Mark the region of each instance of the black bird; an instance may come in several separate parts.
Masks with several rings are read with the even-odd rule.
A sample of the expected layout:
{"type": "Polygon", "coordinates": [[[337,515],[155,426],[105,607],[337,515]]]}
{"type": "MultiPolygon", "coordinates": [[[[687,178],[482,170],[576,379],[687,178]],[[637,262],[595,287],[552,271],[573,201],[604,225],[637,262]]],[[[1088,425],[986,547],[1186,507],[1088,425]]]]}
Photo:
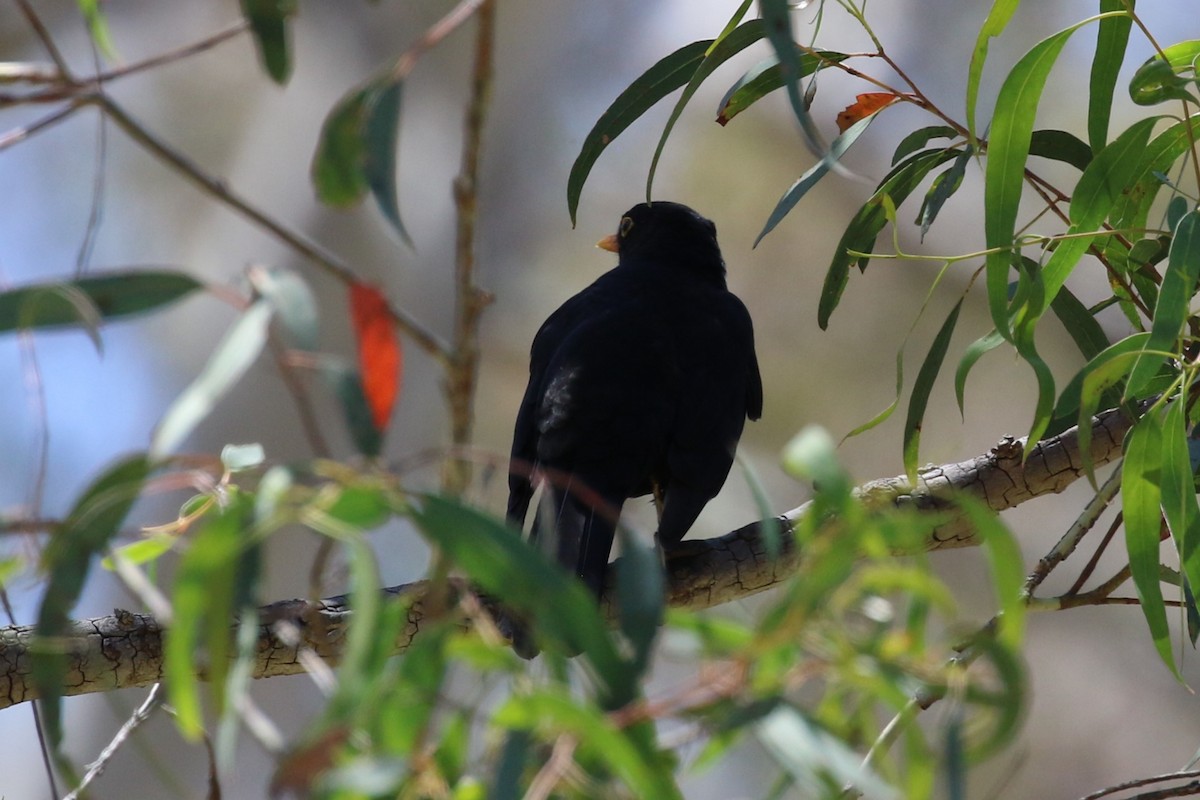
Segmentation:
{"type": "Polygon", "coordinates": [[[559,563],[582,579],[597,596],[601,593],[618,515],[626,499],[654,493],[659,512],[658,540],[667,552],[678,545],[708,501],[718,493],[730,470],[746,418],[759,419],[764,399],[749,313],[739,299],[728,291],[714,223],[684,205],[662,201],[634,206],[622,217],[617,233],[598,244],[620,256],[618,265],[566,302],[545,321],[532,343],[529,383],[516,420],[509,483],[508,520],[522,528],[536,482],[543,481],[549,494],[536,515],[530,538],[553,535],[553,551],[559,563]]]}

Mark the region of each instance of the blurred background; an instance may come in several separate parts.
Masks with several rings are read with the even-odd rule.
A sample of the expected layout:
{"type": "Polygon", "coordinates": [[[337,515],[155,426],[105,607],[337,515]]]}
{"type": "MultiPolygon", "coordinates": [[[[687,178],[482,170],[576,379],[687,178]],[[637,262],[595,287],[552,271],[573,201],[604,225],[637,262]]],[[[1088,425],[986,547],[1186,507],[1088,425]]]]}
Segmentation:
{"type": "MultiPolygon", "coordinates": [[[[453,313],[453,177],[457,172],[472,36],[469,24],[423,58],[404,87],[399,160],[400,209],[416,247],[403,246],[373,206],[337,213],[314,201],[308,168],[325,113],[351,87],[402,51],[453,4],[446,2],[357,3],[305,1],[294,25],[294,74],[283,89],[265,78],[248,35],[197,56],[115,82],[107,88],[134,118],[254,204],[333,251],[431,328],[448,337],[453,313]]],[[[881,411],[894,398],[895,356],[940,263],[874,260],[865,275],[855,273],[827,332],[815,324],[821,281],[845,225],[885,171],[900,136],[933,120],[907,104],[887,110],[845,159],[862,180],[828,177],[755,249],[751,244],[781,193],[812,163],[783,96],[771,96],[723,128],[712,122],[723,90],[769,52],[765,42],[721,69],[696,95],[674,131],[658,171],[653,196],[688,203],[717,222],[731,283],[755,319],[767,403],[763,420],[748,427],[741,448],[780,513],[805,501],[805,491],[778,470],[778,451],[801,426],[818,423],[838,438],[881,411]]],[[[496,296],[484,322],[476,445],[506,455],[534,331],[551,311],[613,264],[613,257],[592,247],[643,194],[647,167],[672,103],[662,103],[603,152],[585,188],[575,229],[566,214],[566,179],[584,137],[615,95],[658,59],[688,42],[717,35],[737,4],[729,0],[530,0],[499,5],[495,87],[482,161],[478,281],[496,296]]],[[[99,232],[88,261],[91,269],[161,265],[185,270],[217,287],[239,287],[248,265],[296,268],[320,298],[323,349],[353,356],[344,289],[262,231],[189,185],[88,110],[0,153],[0,281],[8,285],[73,275],[101,175],[99,232]]],[[[1200,746],[1200,703],[1161,666],[1135,606],[1034,615],[1029,630],[1030,703],[1022,739],[973,775],[972,797],[1074,798],[1119,781],[1181,769],[1200,746]]],[[[123,453],[146,448],[153,424],[204,363],[237,312],[205,293],[162,313],[105,328],[103,355],[80,333],[38,334],[34,347],[46,396],[48,455],[43,514],[60,516],[101,467],[123,453]]],[[[940,107],[961,120],[969,54],[989,4],[980,0],[896,0],[870,6],[869,18],[891,55],[940,107]]],[[[1005,434],[1024,435],[1032,414],[1033,374],[999,349],[971,373],[965,418],[959,416],[948,375],[935,390],[922,439],[924,462],[959,461],[985,451],[1005,434]]],[[[311,455],[276,367],[264,358],[188,442],[187,451],[215,453],[226,443],[257,441],[276,462],[311,455]]],[[[19,515],[34,501],[43,427],[29,366],[14,336],[0,342],[0,510],[19,515]]],[[[95,797],[204,796],[203,753],[184,746],[160,714],[97,782],[95,797]]],[[[130,63],[194,41],[238,20],[238,3],[116,0],[104,4],[120,57],[130,63]]],[[[384,454],[396,460],[447,441],[439,371],[415,346],[408,346],[402,393],[384,454]]],[[[1004,71],[1037,40],[1093,12],[1096,3],[1074,1],[1021,7],[1008,32],[993,44],[979,106],[982,127],[1004,71]]],[[[912,225],[899,230],[904,251],[952,255],[982,248],[981,175],[976,164],[921,244],[912,225]]],[[[1089,28],[1072,37],[1041,107],[1038,124],[1085,135],[1087,74],[1096,36],[1089,28]]],[[[29,705],[0,712],[0,796],[48,797],[29,705]]],[[[131,690],[67,700],[68,753],[90,761],[145,693],[131,690]]],[[[771,761],[751,743],[713,771],[684,778],[689,798],[758,797],[774,782],[771,761]]],[[[1041,499],[1005,516],[1031,564],[1056,542],[1090,492],[1078,485],[1061,498],[1041,499]]],[[[901,473],[901,413],[840,447],[844,462],[859,481],[901,473]]],[[[260,682],[254,696],[287,733],[300,730],[322,705],[309,679],[297,677],[260,682]]],[[[264,601],[304,595],[315,541],[293,536],[271,542],[264,601]]],[[[935,562],[975,620],[990,618],[994,604],[980,552],[937,554],[935,562]]],[[[77,74],[94,71],[86,28],[71,0],[37,0],[33,5],[77,74]]],[[[905,352],[909,380],[977,263],[965,262],[936,291],[905,352]]],[[[396,527],[375,534],[384,578],[390,585],[420,578],[427,554],[411,532],[396,527]]],[[[721,497],[703,515],[692,537],[721,534],[757,516],[750,493],[736,469],[721,497]]],[[[0,61],[49,61],[15,4],[0,3],[0,61]]],[[[813,115],[830,139],[835,114],[868,88],[831,70],[821,79],[813,115]]],[[[1200,36],[1200,19],[1175,2],[1138,8],[1164,44],[1200,36]]],[[[229,797],[263,796],[271,761],[249,739],[225,788],[229,797]]],[[[97,574],[76,611],[78,617],[102,615],[134,603],[109,575],[97,574]]],[[[1082,364],[1055,321],[1047,319],[1039,347],[1063,382],[1082,364]]],[[[847,52],[871,50],[863,33],[831,6],[821,24],[821,43],[847,52]]],[[[983,294],[975,292],[964,309],[950,357],[990,329],[983,294]]],[[[335,402],[314,384],[326,430],[340,456],[352,453],[335,402]]],[[[32,570],[11,591],[18,623],[32,623],[41,591],[32,570]]],[[[1105,290],[1100,268],[1084,263],[1070,284],[1085,301],[1105,290]]],[[[38,119],[50,109],[24,106],[2,111],[0,135],[38,119]]],[[[179,496],[141,506],[139,523],[172,519],[179,496]]],[[[474,500],[502,511],[503,480],[476,484],[474,500]]],[[[656,669],[656,686],[667,686],[688,664],[667,652],[656,669]]],[[[654,527],[648,504],[630,503],[630,515],[648,536],[654,527]]],[[[1138,115],[1119,90],[1114,132],[1138,115]]],[[[1135,31],[1127,73],[1152,52],[1135,31]]],[[[816,14],[798,11],[798,37],[810,37],[816,14]]],[[[32,553],[34,544],[10,536],[0,547],[32,553]]],[[[1195,654],[1184,657],[1189,682],[1200,683],[1195,654]]],[[[753,598],[720,612],[753,615],[753,598]]],[[[1067,588],[1066,574],[1047,583],[1046,593],[1067,588]]],[[[909,203],[900,218],[911,221],[920,203],[909,203]]],[[[1122,321],[1104,318],[1120,336],[1122,321]]]]}

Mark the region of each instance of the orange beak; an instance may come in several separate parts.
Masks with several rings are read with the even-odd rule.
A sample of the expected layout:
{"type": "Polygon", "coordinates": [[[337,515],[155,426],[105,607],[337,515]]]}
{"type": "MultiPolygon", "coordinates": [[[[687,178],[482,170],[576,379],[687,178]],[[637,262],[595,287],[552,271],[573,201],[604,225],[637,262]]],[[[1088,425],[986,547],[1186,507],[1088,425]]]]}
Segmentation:
{"type": "Polygon", "coordinates": [[[618,238],[616,234],[610,234],[596,243],[596,247],[610,252],[619,253],[618,238]]]}

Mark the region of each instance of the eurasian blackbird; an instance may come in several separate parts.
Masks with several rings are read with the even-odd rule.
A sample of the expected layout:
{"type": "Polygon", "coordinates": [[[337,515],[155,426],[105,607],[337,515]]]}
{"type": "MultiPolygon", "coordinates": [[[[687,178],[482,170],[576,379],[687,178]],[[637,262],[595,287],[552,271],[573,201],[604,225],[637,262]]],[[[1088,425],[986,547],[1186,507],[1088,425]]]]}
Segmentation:
{"type": "Polygon", "coordinates": [[[636,205],[621,218],[617,233],[598,244],[618,254],[618,265],[566,302],[545,321],[532,342],[529,381],[515,424],[507,515],[511,524],[522,528],[536,482],[544,482],[549,497],[540,504],[530,536],[544,538],[558,562],[600,595],[619,514],[625,499],[654,493],[659,512],[658,540],[667,551],[679,544],[707,502],[719,492],[730,470],[746,418],[759,419],[764,398],[749,313],[741,301],[728,290],[714,223],[682,204],[658,201],[636,205]]]}

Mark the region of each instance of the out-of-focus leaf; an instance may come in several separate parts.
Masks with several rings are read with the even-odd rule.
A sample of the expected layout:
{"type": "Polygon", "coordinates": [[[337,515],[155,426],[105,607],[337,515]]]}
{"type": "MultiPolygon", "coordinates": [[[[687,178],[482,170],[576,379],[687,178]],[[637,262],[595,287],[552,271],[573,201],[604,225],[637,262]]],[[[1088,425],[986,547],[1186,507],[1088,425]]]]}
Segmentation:
{"type": "Polygon", "coordinates": [[[56,751],[62,740],[61,699],[68,663],[67,656],[68,648],[59,639],[68,634],[71,611],[78,599],[94,559],[116,534],[141,490],[151,468],[148,458],[139,454],[120,461],[97,478],[81,495],[61,526],[47,544],[42,556],[49,573],[37,620],[37,646],[32,649],[31,678],[41,698],[42,719],[51,748],[56,751]]]}
{"type": "Polygon", "coordinates": [[[860,120],[851,126],[831,143],[828,153],[816,164],[810,168],[786,191],[770,214],[766,223],[754,242],[755,247],[792,210],[802,197],[826,175],[837,161],[865,131],[876,116],[874,112],[860,120]]]}
{"type": "Polygon", "coordinates": [[[903,434],[903,459],[906,472],[912,485],[916,485],[916,479],[921,431],[929,397],[942,365],[962,307],[961,299],[951,311],[935,338],[918,373],[910,398],[903,434]]]}
{"type": "Polygon", "coordinates": [[[765,35],[761,20],[751,20],[718,37],[707,50],[704,57],[688,81],[680,97],[667,120],[652,158],[648,174],[646,190],[647,200],[651,199],[651,190],[658,163],[668,138],[676,122],[683,110],[703,81],[719,66],[730,58],[761,39],[765,35]]]}
{"type": "Polygon", "coordinates": [[[153,457],[163,457],[177,449],[198,424],[209,415],[216,404],[243,376],[265,346],[272,308],[266,301],[258,301],[251,306],[227,332],[200,373],[172,404],[158,425],[153,435],[150,452],[153,457]]]}
{"type": "Polygon", "coordinates": [[[662,566],[655,549],[642,543],[624,526],[617,526],[621,545],[621,557],[616,567],[617,583],[618,621],[621,631],[633,647],[631,679],[636,681],[641,679],[649,665],[653,646],[663,620],[665,604],[665,583],[662,566]]]}
{"type": "Polygon", "coordinates": [[[77,0],[77,5],[83,15],[93,42],[100,53],[107,59],[111,61],[119,60],[119,56],[112,41],[107,19],[101,7],[101,0],[77,0]]]}
{"type": "Polygon", "coordinates": [[[917,218],[917,223],[921,228],[921,237],[922,241],[943,205],[960,187],[968,164],[973,154],[973,148],[968,145],[948,169],[936,177],[926,195],[917,218]]]}
{"type": "Polygon", "coordinates": [[[782,77],[793,112],[799,123],[807,146],[812,153],[820,158],[819,164],[827,171],[835,166],[840,153],[835,155],[832,147],[827,151],[815,124],[808,111],[807,103],[801,93],[800,84],[802,66],[799,52],[793,37],[791,17],[792,8],[788,0],[759,0],[760,15],[769,40],[779,61],[782,77]]]}
{"type": "Polygon", "coordinates": [[[995,0],[979,32],[969,65],[966,93],[966,114],[971,143],[976,140],[976,111],[979,87],[991,39],[1001,35],[1020,3],[1020,0],[995,0]]]}
{"type": "Polygon", "coordinates": [[[900,797],[898,792],[878,775],[862,764],[861,756],[842,741],[791,706],[781,704],[755,725],[755,733],[779,764],[791,774],[804,796],[818,797],[826,795],[825,788],[829,786],[851,786],[866,797],[881,800],[900,797]]]}
{"type": "Polygon", "coordinates": [[[358,204],[370,189],[381,210],[404,241],[411,245],[411,240],[400,218],[396,189],[396,158],[402,83],[389,74],[374,79],[343,97],[326,118],[312,165],[312,178],[319,200],[333,207],[346,208],[358,204]]]}
{"type": "Polygon", "coordinates": [[[1176,226],[1163,279],[1154,313],[1150,338],[1143,353],[1132,370],[1125,392],[1127,398],[1135,396],[1142,390],[1158,370],[1162,362],[1161,351],[1172,352],[1176,349],[1176,342],[1188,314],[1189,304],[1200,276],[1200,212],[1192,210],[1176,226]]]}
{"type": "Polygon", "coordinates": [[[954,500],[966,514],[983,542],[991,570],[1000,616],[1000,624],[997,635],[999,642],[1014,652],[1020,652],[1024,632],[1027,603],[1022,594],[1026,571],[1020,548],[1015,538],[994,512],[972,496],[964,494],[954,500]]]}
{"type": "Polygon", "coordinates": [[[315,297],[307,282],[293,270],[265,267],[253,267],[248,274],[249,280],[257,294],[270,302],[274,310],[285,342],[288,346],[309,352],[316,351],[318,344],[318,311],[315,297]]]}
{"type": "Polygon", "coordinates": [[[569,213],[573,226],[576,222],[577,210],[583,186],[595,162],[606,147],[633,122],[664,97],[688,82],[704,59],[713,40],[701,40],[682,47],[660,60],[625,89],[601,116],[585,138],[580,152],[573,163],[568,179],[567,196],[569,213]]]}
{"type": "Polygon", "coordinates": [[[1160,560],[1162,440],[1162,421],[1155,412],[1143,417],[1126,435],[1121,486],[1123,517],[1131,574],[1144,616],[1159,656],[1179,681],[1183,681],[1173,656],[1166,610],[1160,584],[1160,560]]]}
{"type": "Polygon", "coordinates": [[[1093,150],[1079,138],[1065,131],[1050,129],[1043,129],[1032,132],[1029,154],[1066,163],[1082,171],[1087,168],[1093,157],[1093,150]]]}
{"type": "Polygon", "coordinates": [[[242,13],[249,23],[256,42],[261,60],[268,75],[277,83],[282,84],[286,83],[291,71],[287,25],[287,18],[296,12],[296,0],[241,0],[242,13]]]}
{"type": "Polygon", "coordinates": [[[361,454],[370,457],[378,456],[381,451],[383,438],[381,430],[375,425],[358,370],[340,357],[325,355],[319,359],[318,366],[320,373],[338,397],[346,424],[356,447],[361,454]]]}
{"type": "Polygon", "coordinates": [[[967,376],[977,361],[984,355],[1005,342],[1004,338],[997,331],[993,330],[987,334],[973,342],[965,351],[956,369],[955,378],[955,392],[960,414],[965,414],[965,387],[967,376]]]}
{"type": "MultiPolygon", "coordinates": [[[[1092,150],[1097,152],[1105,147],[1116,84],[1127,46],[1132,23],[1132,16],[1108,16],[1099,22],[1096,51],[1092,63],[1089,86],[1088,127],[1088,139],[1092,150]]],[[[1100,0],[1100,13],[1126,10],[1126,0],[1100,0]]],[[[1128,5],[1131,11],[1134,3],[1130,0],[1128,5]]]]}
{"type": "MultiPolygon", "coordinates": [[[[993,323],[1004,338],[1011,338],[1011,324],[1008,318],[1007,287],[1016,220],[1024,182],[1024,173],[1038,104],[1048,76],[1068,38],[1078,26],[1073,26],[1040,42],[1021,58],[1006,77],[999,92],[991,125],[985,176],[985,239],[990,252],[986,259],[987,291],[993,323]]],[[[968,87],[968,116],[974,132],[973,100],[978,87],[978,74],[987,50],[987,39],[982,31],[972,63],[968,87]]],[[[997,0],[985,26],[985,32],[1001,10],[1004,24],[1018,3],[1014,0],[997,0]]]]}
{"type": "Polygon", "coordinates": [[[868,259],[852,255],[848,251],[871,252],[879,232],[886,226],[887,216],[884,198],[889,198],[895,207],[901,204],[931,170],[957,156],[960,151],[954,149],[922,151],[891,170],[848,225],[836,249],[824,281],[818,308],[818,322],[821,329],[826,329],[830,318],[839,303],[848,281],[851,264],[857,263],[864,270],[868,259]]]}
{"type": "Polygon", "coordinates": [[[94,324],[94,316],[107,320],[150,311],[173,302],[202,287],[198,281],[183,273],[164,271],[129,271],[89,275],[72,281],[35,284],[0,292],[0,332],[22,329],[94,324]],[[75,299],[82,296],[88,304],[83,309],[75,299]]]}
{"type": "MultiPolygon", "coordinates": [[[[777,57],[770,57],[749,70],[728,90],[718,106],[717,123],[724,125],[757,101],[768,94],[782,88],[785,84],[782,68],[777,57]]],[[[799,53],[799,77],[806,77],[824,65],[843,61],[849,56],[833,51],[818,51],[814,53],[799,53]]]]}
{"type": "Polygon", "coordinates": [[[493,718],[495,724],[512,729],[529,729],[546,726],[553,730],[568,733],[587,746],[590,753],[603,760],[626,784],[634,797],[666,800],[682,797],[671,772],[645,752],[628,729],[619,729],[612,721],[593,706],[585,704],[558,690],[545,689],[534,693],[514,696],[497,711],[493,718]]]}
{"type": "Polygon", "coordinates": [[[526,544],[501,522],[448,498],[425,494],[413,517],[425,535],[486,592],[499,598],[506,606],[535,621],[537,628],[569,648],[582,650],[601,682],[602,704],[609,708],[619,707],[636,695],[637,687],[629,680],[629,668],[619,657],[594,601],[581,582],[548,560],[542,553],[526,544]]]}
{"type": "Polygon", "coordinates": [[[222,448],[221,459],[223,467],[231,472],[236,472],[254,468],[262,464],[265,459],[265,452],[263,446],[257,443],[241,445],[228,444],[222,448]]]}
{"type": "Polygon", "coordinates": [[[976,655],[975,664],[992,674],[990,685],[973,680],[965,690],[964,705],[971,711],[972,719],[968,730],[972,734],[967,743],[969,747],[968,758],[977,762],[995,753],[1012,742],[1020,730],[1020,723],[1027,693],[1025,675],[1017,655],[1009,646],[999,639],[983,632],[972,640],[970,646],[976,655]]]}
{"type": "Polygon", "coordinates": [[[766,489],[754,466],[747,460],[734,455],[753,498],[760,522],[759,530],[769,559],[777,559],[782,549],[781,524],[770,503],[766,489]]]}
{"type": "Polygon", "coordinates": [[[521,783],[521,778],[530,754],[533,738],[528,730],[517,729],[509,731],[505,737],[504,743],[494,775],[489,796],[495,800],[519,800],[525,795],[521,783]]]}
{"type": "Polygon", "coordinates": [[[173,618],[165,637],[163,652],[163,674],[175,713],[176,724],[182,735],[191,741],[197,740],[204,731],[197,675],[197,644],[203,639],[206,643],[206,668],[218,709],[224,702],[224,680],[227,673],[237,591],[238,557],[244,546],[244,530],[250,516],[251,504],[247,495],[234,495],[231,504],[210,520],[198,531],[181,560],[175,580],[172,598],[173,618]]]}
{"type": "Polygon", "coordinates": [[[356,337],[364,393],[371,411],[374,425],[382,434],[387,430],[395,401],[399,393],[403,364],[401,345],[386,298],[375,287],[355,282],[350,287],[351,317],[356,337]]]}
{"type": "Polygon", "coordinates": [[[849,478],[836,457],[836,443],[823,428],[810,425],[803,429],[785,445],[781,458],[782,467],[792,477],[818,485],[823,493],[840,494],[848,492],[851,485],[849,478]]]}

